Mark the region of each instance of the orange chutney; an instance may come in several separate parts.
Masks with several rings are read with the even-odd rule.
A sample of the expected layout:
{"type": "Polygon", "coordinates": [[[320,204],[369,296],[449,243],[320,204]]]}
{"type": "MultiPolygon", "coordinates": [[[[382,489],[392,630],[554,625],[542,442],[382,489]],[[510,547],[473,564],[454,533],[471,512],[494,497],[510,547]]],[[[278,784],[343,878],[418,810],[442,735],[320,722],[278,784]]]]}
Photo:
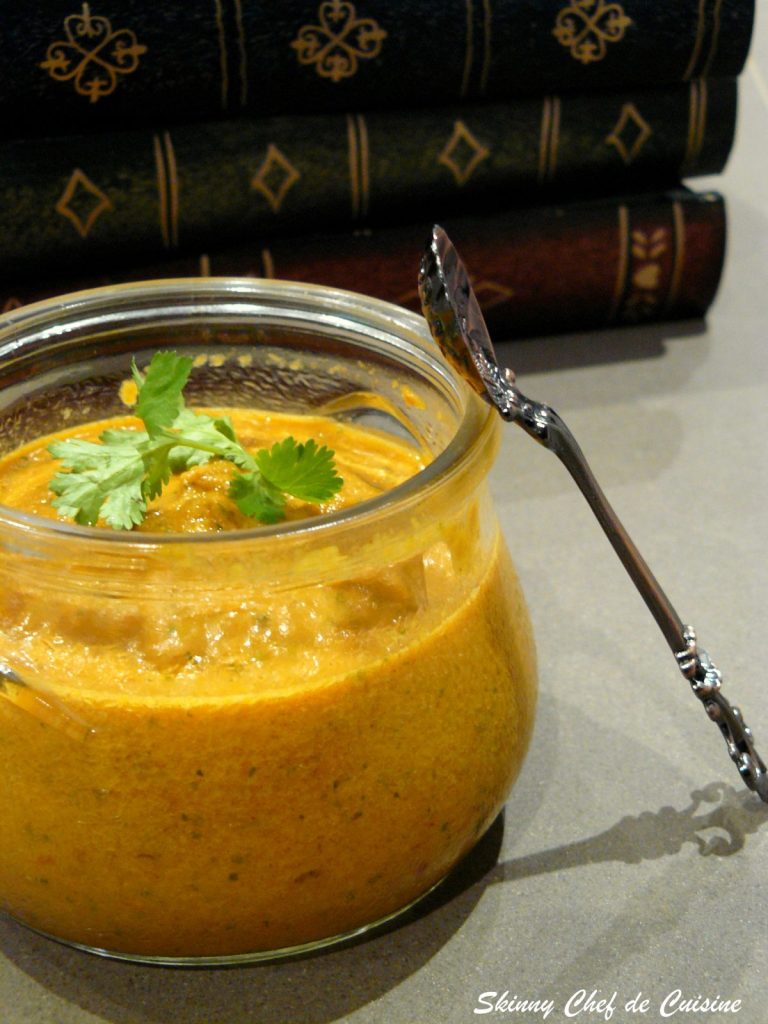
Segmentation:
{"type": "MultiPolygon", "coordinates": [[[[88,947],[144,958],[230,957],[295,947],[353,931],[392,914],[429,890],[482,835],[499,811],[528,747],[535,702],[535,655],[524,601],[483,487],[426,516],[411,512],[401,551],[392,537],[378,538],[372,518],[369,545],[346,550],[322,539],[298,544],[286,555],[300,582],[269,584],[269,537],[261,544],[262,558],[234,557],[216,540],[201,547],[209,569],[202,579],[179,545],[131,551],[135,589],[86,556],[53,587],[40,566],[23,568],[12,551],[0,567],[0,657],[24,682],[0,688],[0,906],[35,929],[88,947]]],[[[291,521],[333,512],[390,490],[422,469],[422,453],[393,438],[323,418],[228,409],[239,436],[250,448],[263,447],[290,434],[333,447],[345,488],[329,504],[319,507],[290,503],[291,521]]],[[[210,535],[251,527],[224,495],[231,465],[219,461],[176,476],[141,525],[149,540],[170,532],[210,535]]],[[[0,492],[4,505],[55,520],[48,484],[56,466],[46,449],[48,436],[0,459],[0,492]]],[[[95,439],[104,427],[135,424],[128,416],[57,434],[95,439]]],[[[111,531],[96,527],[93,544],[111,531]]]]}

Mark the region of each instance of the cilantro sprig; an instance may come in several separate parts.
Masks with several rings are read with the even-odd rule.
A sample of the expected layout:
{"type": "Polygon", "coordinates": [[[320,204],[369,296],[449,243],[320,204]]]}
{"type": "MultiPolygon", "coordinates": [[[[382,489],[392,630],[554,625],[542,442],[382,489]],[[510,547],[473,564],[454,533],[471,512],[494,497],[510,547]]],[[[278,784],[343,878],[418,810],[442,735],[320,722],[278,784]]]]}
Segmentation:
{"type": "Polygon", "coordinates": [[[244,515],[269,524],[284,519],[288,495],[313,504],[327,500],[339,491],[343,482],[336,470],[333,451],[311,439],[301,444],[290,436],[268,448],[249,453],[238,440],[229,417],[212,417],[186,408],[183,394],[194,360],[168,351],[155,353],[144,375],[133,361],[132,375],[138,390],[134,413],[143,421],[145,430],[107,429],[99,436],[99,443],[75,439],[52,442],[47,448],[63,467],[50,481],[50,490],[58,496],[52,503],[59,513],[82,525],[94,525],[100,521],[115,529],[128,530],[144,521],[148,502],[159,495],[173,474],[220,457],[237,467],[229,485],[229,496],[244,515]]]}

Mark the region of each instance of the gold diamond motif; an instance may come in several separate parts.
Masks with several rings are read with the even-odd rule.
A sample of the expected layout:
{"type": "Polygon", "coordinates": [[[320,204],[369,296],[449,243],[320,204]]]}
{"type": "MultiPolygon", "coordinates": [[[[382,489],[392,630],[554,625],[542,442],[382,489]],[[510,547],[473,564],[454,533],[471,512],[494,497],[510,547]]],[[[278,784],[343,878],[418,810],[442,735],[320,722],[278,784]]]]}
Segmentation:
{"type": "MultiPolygon", "coordinates": [[[[494,281],[483,279],[478,280],[470,275],[470,281],[483,310],[486,311],[512,300],[515,294],[514,290],[494,281]]],[[[417,289],[410,289],[407,291],[399,294],[393,301],[397,304],[409,307],[417,311],[421,309],[419,293],[417,289]]]]}
{"type": "Polygon", "coordinates": [[[479,164],[490,155],[490,150],[478,141],[462,120],[458,120],[454,124],[453,132],[438,158],[438,162],[448,167],[453,175],[457,185],[462,186],[468,181],[479,164]]]}
{"type": "Polygon", "coordinates": [[[514,290],[493,281],[485,279],[477,280],[472,281],[475,293],[481,305],[482,309],[486,311],[511,300],[514,296],[514,290]]]}
{"type": "Polygon", "coordinates": [[[251,181],[251,187],[264,195],[275,213],[279,210],[289,190],[301,176],[296,169],[274,144],[270,143],[267,150],[267,154],[259,169],[251,181]]]}
{"type": "Polygon", "coordinates": [[[97,219],[104,211],[114,208],[104,192],[95,185],[81,169],[76,168],[70,177],[63,193],[55,205],[56,211],[71,221],[81,237],[86,238],[97,219]]]}
{"type": "Polygon", "coordinates": [[[624,103],[620,117],[610,134],[606,137],[605,142],[615,147],[621,156],[625,164],[630,165],[636,158],[652,133],[652,129],[639,112],[634,103],[624,103]]]}

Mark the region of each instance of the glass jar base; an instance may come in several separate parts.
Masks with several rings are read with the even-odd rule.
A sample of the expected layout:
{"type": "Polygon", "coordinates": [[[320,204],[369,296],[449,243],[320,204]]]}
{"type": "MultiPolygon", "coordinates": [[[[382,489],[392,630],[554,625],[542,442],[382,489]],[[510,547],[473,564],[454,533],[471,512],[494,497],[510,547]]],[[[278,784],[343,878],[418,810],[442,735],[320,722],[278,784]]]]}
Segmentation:
{"type": "Polygon", "coordinates": [[[434,893],[445,881],[449,874],[441,879],[409,903],[388,915],[354,929],[331,936],[292,946],[269,950],[233,954],[182,956],[146,955],[102,948],[64,938],[35,927],[12,915],[13,919],[29,930],[45,938],[74,949],[108,959],[147,965],[174,967],[221,967],[265,963],[303,957],[352,944],[363,937],[372,937],[375,933],[385,931],[398,922],[434,893]]]}

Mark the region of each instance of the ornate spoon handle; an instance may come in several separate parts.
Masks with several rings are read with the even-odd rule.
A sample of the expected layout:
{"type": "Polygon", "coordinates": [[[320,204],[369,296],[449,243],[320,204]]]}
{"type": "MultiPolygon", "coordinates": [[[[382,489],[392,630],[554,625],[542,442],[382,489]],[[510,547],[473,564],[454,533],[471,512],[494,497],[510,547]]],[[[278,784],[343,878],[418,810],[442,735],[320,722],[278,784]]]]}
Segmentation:
{"type": "Polygon", "coordinates": [[[582,492],[621,561],[663,633],[682,672],[712,720],[719,726],[731,757],[746,785],[768,803],[768,770],[753,745],[752,735],[738,708],[731,705],[721,692],[721,675],[703,648],[698,647],[694,630],[684,624],[619,519],[599,485],[578,443],[560,416],[548,406],[528,399],[516,386],[513,371],[500,369],[477,301],[464,267],[444,231],[436,226],[422,264],[419,284],[422,306],[433,336],[451,363],[483,398],[496,408],[503,418],[516,424],[559,457],[582,492]]]}
{"type": "Polygon", "coordinates": [[[513,385],[508,385],[511,408],[518,410],[518,415],[508,417],[560,458],[586,499],[621,561],[662,631],[684,676],[689,680],[694,693],[703,703],[708,716],[717,723],[725,739],[729,753],[747,786],[768,803],[768,777],[766,767],[754,746],[751,732],[737,707],[732,706],[721,692],[721,675],[704,649],[698,647],[694,628],[683,623],[601,489],[578,444],[562,418],[548,406],[530,401],[513,385]]]}

